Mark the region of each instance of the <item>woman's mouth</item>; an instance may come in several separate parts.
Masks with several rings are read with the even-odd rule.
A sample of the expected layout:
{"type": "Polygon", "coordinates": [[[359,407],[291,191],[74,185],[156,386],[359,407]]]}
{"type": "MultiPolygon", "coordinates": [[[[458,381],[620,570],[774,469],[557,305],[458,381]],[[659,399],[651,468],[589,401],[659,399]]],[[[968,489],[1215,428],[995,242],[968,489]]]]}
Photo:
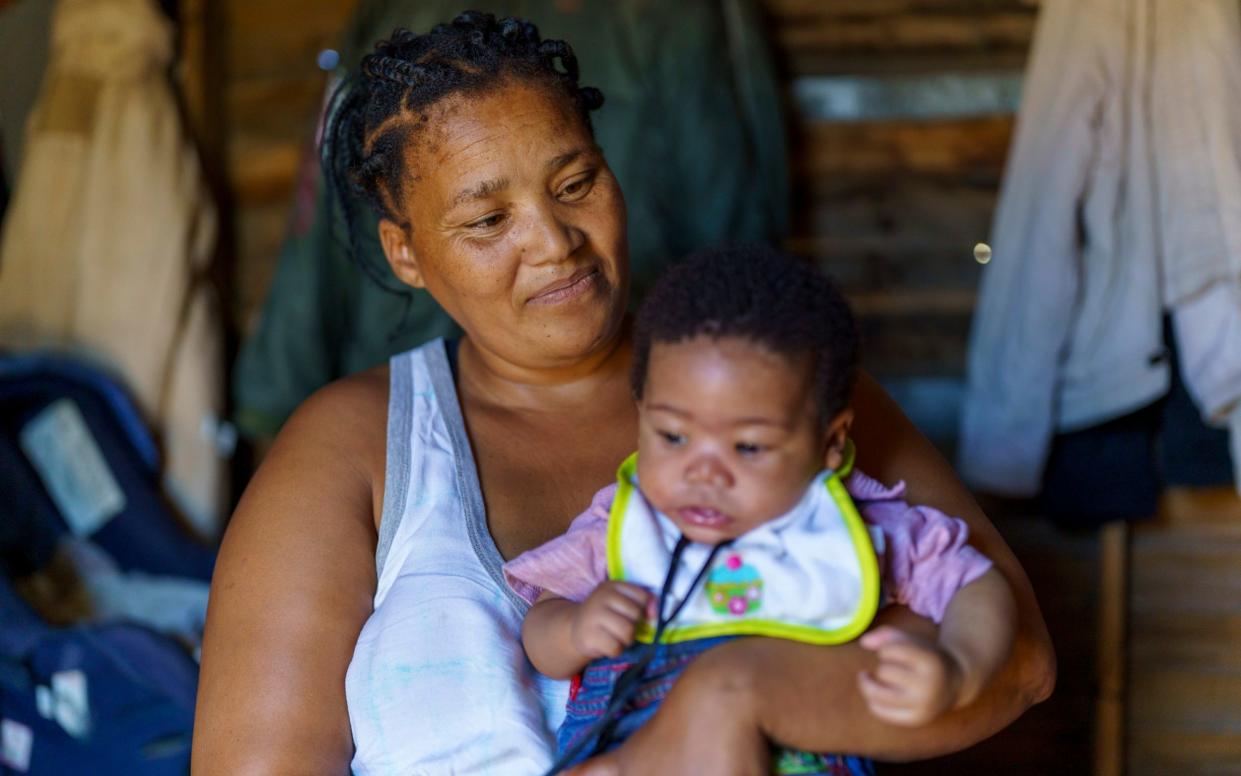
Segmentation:
{"type": "Polygon", "coordinates": [[[732,522],[732,518],[724,513],[708,507],[697,506],[678,508],[678,516],[687,524],[699,527],[717,529],[723,528],[732,522]]]}
{"type": "Polygon", "coordinates": [[[548,285],[529,299],[529,303],[545,305],[557,304],[579,297],[593,290],[597,284],[599,277],[599,271],[597,267],[588,267],[577,271],[567,278],[548,285]]]}

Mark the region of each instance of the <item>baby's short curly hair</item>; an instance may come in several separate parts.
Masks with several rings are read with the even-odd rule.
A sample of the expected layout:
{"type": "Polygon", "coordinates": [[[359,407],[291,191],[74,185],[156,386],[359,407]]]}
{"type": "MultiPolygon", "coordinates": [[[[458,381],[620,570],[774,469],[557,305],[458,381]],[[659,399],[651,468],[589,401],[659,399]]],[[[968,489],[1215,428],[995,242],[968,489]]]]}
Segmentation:
{"type": "Polygon", "coordinates": [[[658,281],[639,310],[635,324],[632,387],[637,400],[643,397],[652,344],[682,342],[699,336],[743,338],[789,358],[812,356],[821,421],[826,423],[848,405],[857,366],[860,338],[854,315],[837,287],[812,263],[765,245],[741,244],[712,247],[697,252],[672,267],[658,281]]]}

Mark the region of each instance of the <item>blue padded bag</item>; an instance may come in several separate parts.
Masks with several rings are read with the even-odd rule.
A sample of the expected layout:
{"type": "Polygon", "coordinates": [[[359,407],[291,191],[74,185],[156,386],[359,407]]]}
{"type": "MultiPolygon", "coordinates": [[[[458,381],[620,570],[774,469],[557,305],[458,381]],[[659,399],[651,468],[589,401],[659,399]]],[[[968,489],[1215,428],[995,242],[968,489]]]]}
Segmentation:
{"type": "Polygon", "coordinates": [[[6,761],[0,747],[0,774],[29,774],[33,776],[183,776],[188,775],[197,667],[182,647],[168,638],[138,626],[121,624],[53,628],[47,625],[18,596],[5,576],[0,575],[0,732],[7,732],[10,745],[20,738],[21,762],[6,761]],[[86,723],[72,736],[57,720],[39,712],[38,695],[47,695],[57,673],[77,671],[85,678],[86,706],[81,717],[86,723]]]}
{"type": "Polygon", "coordinates": [[[160,487],[158,450],[134,405],[118,386],[101,372],[64,358],[41,356],[0,356],[0,774],[131,776],[187,775],[198,667],[180,644],[162,634],[131,624],[92,624],[61,628],[46,623],[17,594],[10,581],[40,569],[50,561],[58,539],[71,528],[23,444],[23,430],[56,403],[70,402],[123,498],[123,505],[88,537],[124,569],[209,580],[215,554],[181,529],[163,498],[160,487]],[[68,727],[56,718],[58,696],[51,688],[67,676],[85,684],[85,706],[68,727]]]}
{"type": "MultiPolygon", "coordinates": [[[[215,552],[197,541],[180,526],[162,495],[157,447],[133,404],[116,383],[99,371],[65,358],[46,356],[0,356],[0,436],[7,440],[7,453],[0,448],[0,501],[5,507],[10,532],[21,529],[31,536],[67,532],[69,524],[44,489],[38,473],[20,448],[21,430],[54,403],[66,399],[76,407],[124,498],[124,507],[89,537],[112,556],[123,570],[210,580],[215,552]]],[[[0,546],[0,563],[5,561],[5,549],[0,546]]],[[[21,573],[8,562],[9,573],[21,573]]]]}

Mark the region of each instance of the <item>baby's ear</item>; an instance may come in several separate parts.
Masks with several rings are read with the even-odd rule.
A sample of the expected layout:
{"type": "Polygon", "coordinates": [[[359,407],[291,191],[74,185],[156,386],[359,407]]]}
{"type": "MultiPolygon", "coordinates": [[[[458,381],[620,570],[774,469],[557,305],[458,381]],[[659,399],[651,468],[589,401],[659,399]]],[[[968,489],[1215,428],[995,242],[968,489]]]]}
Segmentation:
{"type": "Polygon", "coordinates": [[[832,471],[837,471],[844,465],[847,442],[854,416],[851,408],[846,408],[836,415],[829,423],[825,433],[825,451],[824,460],[825,468],[832,471]]]}

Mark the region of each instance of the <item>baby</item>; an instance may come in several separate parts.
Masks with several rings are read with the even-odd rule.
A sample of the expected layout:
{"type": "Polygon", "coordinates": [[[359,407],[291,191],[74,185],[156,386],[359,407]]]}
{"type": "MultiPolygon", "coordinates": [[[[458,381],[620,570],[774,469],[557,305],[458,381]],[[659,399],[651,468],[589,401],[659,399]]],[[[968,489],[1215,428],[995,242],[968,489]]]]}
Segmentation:
{"type": "MultiPolygon", "coordinates": [[[[697,655],[728,638],[752,634],[830,645],[862,636],[881,602],[899,603],[941,624],[935,642],[881,626],[862,637],[861,644],[876,653],[876,666],[858,677],[860,691],[873,714],[894,725],[921,725],[974,699],[1007,658],[1014,635],[1014,605],[1007,584],[986,558],[967,545],[967,525],[927,507],[910,506],[902,500],[903,484],[887,487],[852,468],[850,392],[857,361],[858,333],[850,309],[834,286],[811,265],[768,247],[742,246],[702,251],[671,269],[650,293],[636,320],[633,386],[640,414],[638,452],[620,467],[618,483],[602,490],[566,534],[505,564],[506,580],[532,606],[523,624],[523,645],[534,667],[551,678],[575,678],[558,743],[565,766],[616,745],[650,717],[680,671],[697,655]]],[[[870,774],[870,764],[856,757],[779,751],[773,762],[773,773],[870,774]]]]}

